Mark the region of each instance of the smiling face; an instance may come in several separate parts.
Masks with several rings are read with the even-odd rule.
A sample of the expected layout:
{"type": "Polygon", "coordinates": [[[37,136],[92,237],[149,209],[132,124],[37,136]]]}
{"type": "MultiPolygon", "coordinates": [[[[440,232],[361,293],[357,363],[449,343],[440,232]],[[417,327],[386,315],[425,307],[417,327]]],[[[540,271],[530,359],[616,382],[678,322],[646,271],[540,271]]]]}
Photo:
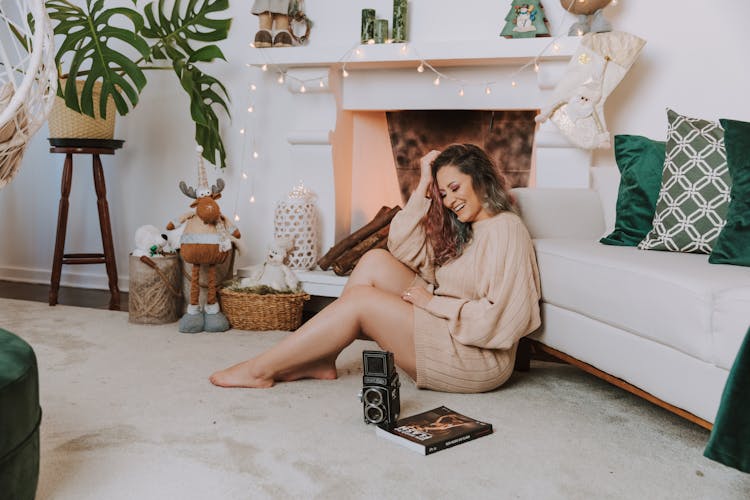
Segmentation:
{"type": "Polygon", "coordinates": [[[445,165],[438,170],[436,174],[437,186],[441,196],[444,206],[455,213],[459,221],[466,223],[476,222],[490,217],[491,215],[482,205],[479,196],[473,187],[472,180],[470,176],[461,172],[458,168],[452,165],[445,165]]]}

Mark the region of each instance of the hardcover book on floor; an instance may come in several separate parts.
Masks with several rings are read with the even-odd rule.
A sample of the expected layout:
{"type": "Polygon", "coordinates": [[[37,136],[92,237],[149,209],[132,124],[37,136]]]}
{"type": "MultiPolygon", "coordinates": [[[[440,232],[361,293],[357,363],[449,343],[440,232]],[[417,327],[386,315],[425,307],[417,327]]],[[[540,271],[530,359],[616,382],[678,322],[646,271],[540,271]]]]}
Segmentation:
{"type": "Polygon", "coordinates": [[[420,453],[426,455],[467,442],[492,433],[493,429],[491,424],[468,417],[443,406],[398,420],[392,430],[376,426],[376,434],[400,444],[420,453]]]}

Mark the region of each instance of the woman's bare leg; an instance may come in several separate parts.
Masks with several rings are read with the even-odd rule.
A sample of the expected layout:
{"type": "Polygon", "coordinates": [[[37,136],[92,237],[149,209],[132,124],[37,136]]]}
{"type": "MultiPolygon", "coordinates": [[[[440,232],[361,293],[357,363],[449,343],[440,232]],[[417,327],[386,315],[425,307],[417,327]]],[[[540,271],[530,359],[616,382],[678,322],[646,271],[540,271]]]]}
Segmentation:
{"type": "Polygon", "coordinates": [[[213,374],[210,379],[213,384],[229,387],[270,387],[276,382],[309,377],[327,379],[336,378],[335,360],[342,350],[362,333],[379,344],[384,349],[394,352],[395,362],[411,376],[415,377],[416,372],[413,336],[413,306],[400,298],[400,294],[413,280],[415,274],[385,251],[367,253],[357,265],[341,296],[274,347],[256,357],[213,374]]]}
{"type": "Polygon", "coordinates": [[[375,249],[367,252],[361,257],[348,279],[344,289],[344,293],[350,288],[361,285],[371,286],[398,296],[411,284],[415,276],[414,272],[395,258],[385,249],[375,249]]]}

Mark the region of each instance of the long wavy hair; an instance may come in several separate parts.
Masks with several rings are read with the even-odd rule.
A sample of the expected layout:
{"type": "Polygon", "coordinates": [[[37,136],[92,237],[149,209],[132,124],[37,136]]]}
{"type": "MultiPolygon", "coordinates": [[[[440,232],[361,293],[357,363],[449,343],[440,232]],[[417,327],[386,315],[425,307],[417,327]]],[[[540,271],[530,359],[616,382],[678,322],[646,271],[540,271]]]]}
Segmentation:
{"type": "Polygon", "coordinates": [[[436,265],[441,265],[461,255],[466,245],[472,239],[472,227],[470,223],[461,222],[455,213],[444,206],[437,184],[436,177],[439,170],[447,166],[454,166],[463,174],[470,176],[473,189],[482,203],[483,208],[492,215],[505,211],[515,211],[515,202],[509,190],[505,177],[500,173],[484,150],[473,144],[452,144],[444,149],[433,161],[431,167],[432,180],[430,188],[431,203],[427,213],[421,222],[425,232],[428,243],[431,247],[436,265]]]}

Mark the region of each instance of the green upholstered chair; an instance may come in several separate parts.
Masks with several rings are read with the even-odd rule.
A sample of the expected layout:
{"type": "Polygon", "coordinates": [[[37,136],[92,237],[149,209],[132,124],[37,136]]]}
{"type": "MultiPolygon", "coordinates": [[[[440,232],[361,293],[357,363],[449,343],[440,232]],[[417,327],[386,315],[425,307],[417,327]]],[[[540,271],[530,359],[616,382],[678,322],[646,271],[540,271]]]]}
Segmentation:
{"type": "Polygon", "coordinates": [[[36,493],[39,470],[39,428],[41,420],[41,409],[39,405],[38,374],[36,357],[32,348],[19,337],[0,328],[0,500],[33,500],[36,493]]]}

